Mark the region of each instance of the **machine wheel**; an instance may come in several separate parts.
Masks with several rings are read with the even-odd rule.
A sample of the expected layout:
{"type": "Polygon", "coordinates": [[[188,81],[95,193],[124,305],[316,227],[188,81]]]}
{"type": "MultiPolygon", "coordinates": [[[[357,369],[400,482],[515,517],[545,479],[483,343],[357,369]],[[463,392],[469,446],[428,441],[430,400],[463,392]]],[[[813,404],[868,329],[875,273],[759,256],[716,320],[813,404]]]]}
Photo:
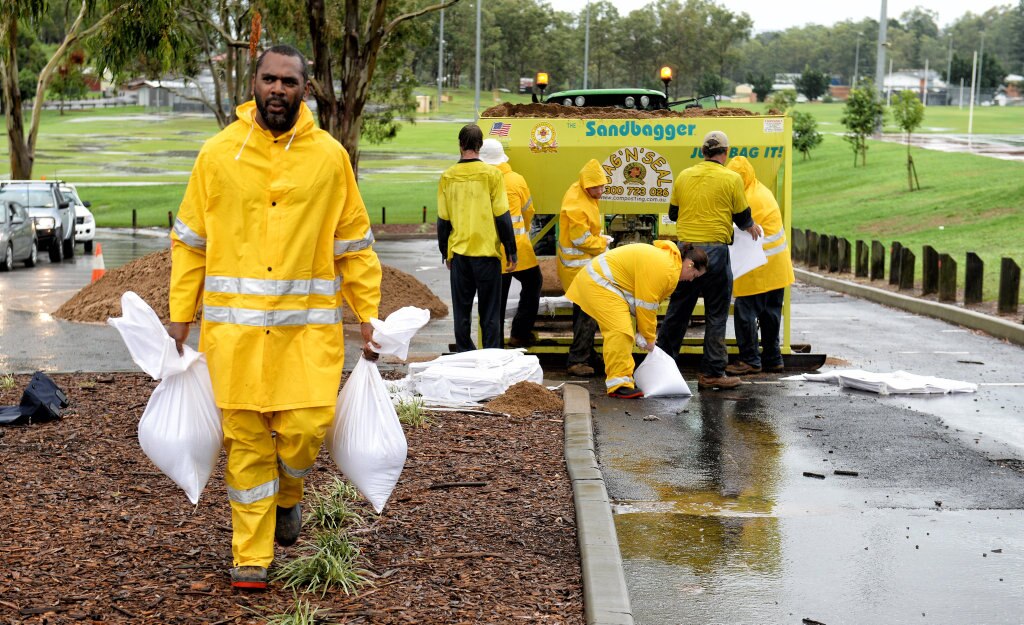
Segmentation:
{"type": "Polygon", "coordinates": [[[24,260],[24,265],[29,268],[33,267],[37,264],[38,258],[38,244],[37,240],[33,239],[32,243],[30,256],[24,260]]]}
{"type": "Polygon", "coordinates": [[[64,258],[63,240],[61,235],[62,233],[58,231],[49,246],[49,257],[51,262],[58,263],[62,262],[64,258]]]}
{"type": "Polygon", "coordinates": [[[70,236],[67,240],[63,240],[63,249],[65,258],[73,258],[75,255],[75,242],[76,235],[73,229],[70,236]]]}
{"type": "Polygon", "coordinates": [[[84,249],[84,253],[88,255],[92,255],[94,248],[94,241],[90,240],[83,243],[84,249]]]}
{"type": "Polygon", "coordinates": [[[5,272],[12,271],[14,267],[14,260],[13,245],[8,243],[2,262],[0,262],[0,272],[5,272]]]}

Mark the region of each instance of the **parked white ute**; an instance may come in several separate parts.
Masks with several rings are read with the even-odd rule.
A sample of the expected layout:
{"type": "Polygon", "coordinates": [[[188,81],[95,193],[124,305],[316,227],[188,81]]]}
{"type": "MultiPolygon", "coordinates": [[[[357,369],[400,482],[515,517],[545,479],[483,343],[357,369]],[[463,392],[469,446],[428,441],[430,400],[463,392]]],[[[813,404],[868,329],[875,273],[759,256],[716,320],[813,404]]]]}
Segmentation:
{"type": "Polygon", "coordinates": [[[87,201],[83,202],[80,198],[74,185],[67,183],[60,184],[60,192],[67,198],[71,199],[75,205],[75,228],[76,242],[83,243],[85,254],[92,254],[94,245],[95,229],[96,229],[94,216],[89,209],[91,203],[87,201]]]}

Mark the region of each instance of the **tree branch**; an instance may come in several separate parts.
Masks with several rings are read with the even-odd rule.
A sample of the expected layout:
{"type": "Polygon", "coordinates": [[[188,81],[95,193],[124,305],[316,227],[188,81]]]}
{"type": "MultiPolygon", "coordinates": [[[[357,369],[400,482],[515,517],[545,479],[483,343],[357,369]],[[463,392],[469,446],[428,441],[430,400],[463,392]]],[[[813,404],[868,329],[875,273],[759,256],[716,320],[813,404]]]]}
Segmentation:
{"type": "Polygon", "coordinates": [[[382,37],[387,35],[403,22],[420,16],[426,13],[446,8],[457,3],[460,0],[446,0],[441,3],[429,6],[422,9],[401,15],[392,20],[383,30],[382,37]]]}

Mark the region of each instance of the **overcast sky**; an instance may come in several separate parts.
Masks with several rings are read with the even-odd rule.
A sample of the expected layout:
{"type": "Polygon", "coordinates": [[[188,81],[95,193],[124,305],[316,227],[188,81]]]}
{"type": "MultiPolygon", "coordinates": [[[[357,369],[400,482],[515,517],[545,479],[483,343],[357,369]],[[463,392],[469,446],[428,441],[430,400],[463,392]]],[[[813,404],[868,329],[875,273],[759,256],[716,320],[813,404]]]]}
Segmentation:
{"type": "MultiPolygon", "coordinates": [[[[718,0],[720,4],[734,12],[745,12],[753,18],[755,32],[784,29],[791,26],[801,26],[809,23],[829,25],[848,19],[856,21],[866,17],[879,20],[881,8],[881,0],[863,2],[828,0],[718,0]]],[[[946,26],[969,10],[979,15],[992,7],[1013,4],[1008,0],[972,0],[968,3],[961,0],[887,0],[887,13],[890,18],[897,18],[904,12],[916,6],[920,6],[938,13],[938,22],[940,27],[946,26]]],[[[555,10],[578,12],[586,6],[588,0],[546,0],[555,10]]],[[[643,0],[611,0],[622,16],[650,2],[643,0]]]]}

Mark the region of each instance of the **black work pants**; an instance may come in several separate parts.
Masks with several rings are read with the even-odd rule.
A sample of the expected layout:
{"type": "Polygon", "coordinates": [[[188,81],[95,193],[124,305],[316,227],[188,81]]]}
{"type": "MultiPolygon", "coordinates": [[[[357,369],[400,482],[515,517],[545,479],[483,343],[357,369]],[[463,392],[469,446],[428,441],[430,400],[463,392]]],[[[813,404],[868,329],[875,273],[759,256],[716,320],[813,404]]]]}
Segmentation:
{"type": "Polygon", "coordinates": [[[451,261],[450,275],[453,309],[454,330],[457,353],[477,349],[471,337],[472,307],[474,296],[478,298],[478,308],[482,347],[487,348],[502,348],[501,293],[501,260],[496,257],[473,257],[454,254],[451,261]]]}
{"type": "Polygon", "coordinates": [[[542,272],[538,265],[527,269],[502,274],[501,318],[504,322],[509,291],[513,277],[520,282],[520,292],[518,308],[511,325],[510,336],[525,345],[531,344],[533,340],[532,330],[538,313],[539,300],[543,282],[542,272]]]}

